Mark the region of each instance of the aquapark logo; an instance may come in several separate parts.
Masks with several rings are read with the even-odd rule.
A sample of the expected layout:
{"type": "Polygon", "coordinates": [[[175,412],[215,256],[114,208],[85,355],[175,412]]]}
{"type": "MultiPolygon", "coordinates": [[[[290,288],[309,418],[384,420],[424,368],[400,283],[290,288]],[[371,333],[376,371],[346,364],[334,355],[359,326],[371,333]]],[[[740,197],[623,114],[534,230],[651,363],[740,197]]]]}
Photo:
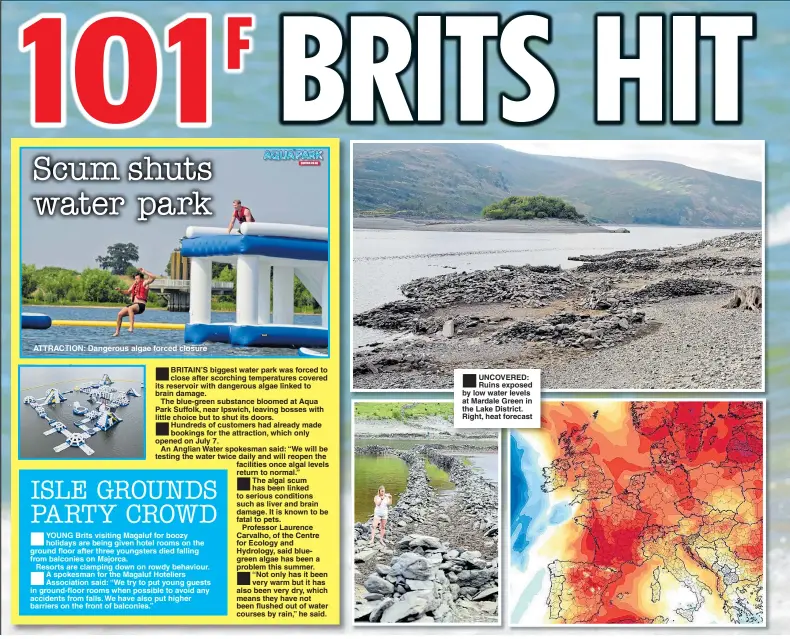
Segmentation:
{"type": "Polygon", "coordinates": [[[293,161],[297,162],[299,166],[320,166],[324,158],[324,151],[320,149],[273,149],[264,151],[264,161],[293,161]]]}

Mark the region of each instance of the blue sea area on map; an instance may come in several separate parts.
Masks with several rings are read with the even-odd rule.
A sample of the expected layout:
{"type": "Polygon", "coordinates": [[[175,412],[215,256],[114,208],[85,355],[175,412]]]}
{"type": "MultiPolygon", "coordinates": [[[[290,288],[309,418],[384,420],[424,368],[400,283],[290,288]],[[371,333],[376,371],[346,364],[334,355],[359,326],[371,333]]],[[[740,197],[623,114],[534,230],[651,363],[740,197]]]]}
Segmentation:
{"type": "Polygon", "coordinates": [[[572,511],[569,502],[561,502],[553,506],[549,515],[549,521],[551,525],[558,525],[570,519],[572,511]]]}
{"type": "Polygon", "coordinates": [[[523,571],[527,569],[529,552],[537,539],[546,532],[549,527],[559,525],[571,517],[571,506],[565,501],[550,507],[550,500],[542,488],[543,481],[542,468],[537,451],[521,433],[513,432],[511,436],[511,544],[512,548],[511,565],[523,571]]]}

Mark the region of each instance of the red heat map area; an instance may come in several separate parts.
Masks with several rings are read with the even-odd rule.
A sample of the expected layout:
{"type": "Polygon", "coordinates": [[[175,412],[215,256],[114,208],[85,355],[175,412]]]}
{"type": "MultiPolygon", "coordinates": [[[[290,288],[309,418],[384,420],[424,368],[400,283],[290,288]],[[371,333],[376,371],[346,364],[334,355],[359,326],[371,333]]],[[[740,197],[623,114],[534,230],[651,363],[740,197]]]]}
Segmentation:
{"type": "Polygon", "coordinates": [[[543,470],[543,492],[565,493],[575,508],[573,519],[564,525],[574,531],[564,553],[547,566],[551,582],[547,603],[552,623],[600,623],[615,624],[695,622],[695,616],[718,617],[722,623],[761,623],[763,612],[763,404],[759,402],[615,402],[616,410],[610,411],[603,402],[544,402],[541,426],[556,452],[551,465],[543,470]]]}

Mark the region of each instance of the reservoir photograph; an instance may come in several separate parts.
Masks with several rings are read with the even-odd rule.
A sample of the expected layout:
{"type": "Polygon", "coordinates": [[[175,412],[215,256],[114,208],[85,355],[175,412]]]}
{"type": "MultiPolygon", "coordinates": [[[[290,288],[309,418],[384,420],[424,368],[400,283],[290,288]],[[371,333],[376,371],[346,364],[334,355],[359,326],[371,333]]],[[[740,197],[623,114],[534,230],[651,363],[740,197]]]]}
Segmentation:
{"type": "Polygon", "coordinates": [[[543,387],[552,390],[760,390],[764,388],[764,282],[763,201],[764,147],[761,141],[560,141],[520,142],[353,142],[353,389],[449,390],[455,368],[541,368],[543,387]]]}

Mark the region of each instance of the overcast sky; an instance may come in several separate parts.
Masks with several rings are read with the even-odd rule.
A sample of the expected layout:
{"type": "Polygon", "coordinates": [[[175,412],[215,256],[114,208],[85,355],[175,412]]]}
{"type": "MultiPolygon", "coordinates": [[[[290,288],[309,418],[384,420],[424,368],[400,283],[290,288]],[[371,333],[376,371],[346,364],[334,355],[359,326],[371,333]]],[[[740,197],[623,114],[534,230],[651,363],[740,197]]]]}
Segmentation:
{"type": "Polygon", "coordinates": [[[495,143],[510,149],[532,154],[584,158],[627,160],[655,160],[672,162],[699,169],[739,178],[762,181],[764,170],[764,141],[723,141],[693,140],[686,141],[648,140],[623,141],[619,140],[559,141],[538,141],[496,141],[495,143]]]}

